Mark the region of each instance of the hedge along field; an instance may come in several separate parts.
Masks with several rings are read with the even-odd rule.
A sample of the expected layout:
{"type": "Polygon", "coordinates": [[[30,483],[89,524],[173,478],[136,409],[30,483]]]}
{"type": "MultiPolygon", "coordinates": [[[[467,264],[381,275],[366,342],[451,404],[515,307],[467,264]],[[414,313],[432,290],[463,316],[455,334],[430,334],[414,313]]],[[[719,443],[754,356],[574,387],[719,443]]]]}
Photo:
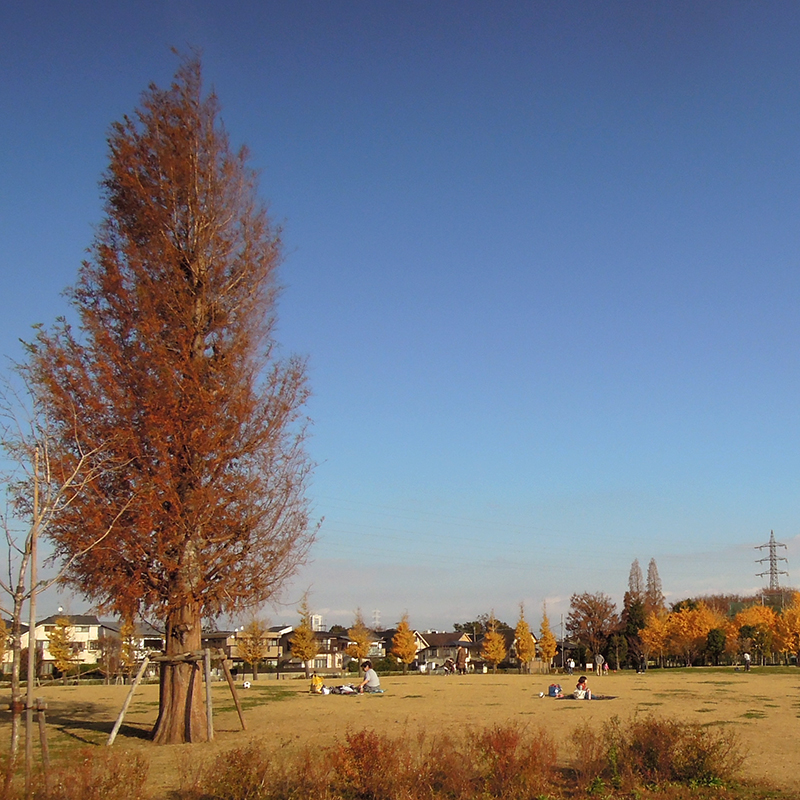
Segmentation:
{"type": "MultiPolygon", "coordinates": [[[[568,765],[573,751],[572,735],[584,722],[600,731],[605,720],[651,714],[737,732],[745,755],[742,778],[772,784],[785,789],[796,789],[800,757],[800,670],[764,668],[745,673],[728,668],[698,668],[673,670],[653,670],[644,675],[625,673],[589,678],[593,692],[615,697],[610,700],[581,701],[538,697],[552,681],[570,690],[578,677],[552,675],[383,676],[384,695],[345,696],[309,694],[307,680],[260,680],[241,692],[248,729],[242,732],[226,685],[214,685],[215,741],[207,744],[155,747],[145,738],[157,714],[157,685],[139,688],[113,749],[143,752],[151,762],[149,784],[158,791],[175,788],[186,774],[225,750],[244,746],[253,739],[283,748],[324,747],[343,740],[346,733],[367,729],[392,737],[439,736],[511,723],[549,731],[558,746],[558,764],[568,765]]],[[[53,758],[65,757],[82,746],[103,745],[129,688],[121,686],[42,687],[37,694],[47,700],[50,745],[53,758]]],[[[0,717],[0,748],[7,748],[8,722],[6,713],[0,717]]]]}

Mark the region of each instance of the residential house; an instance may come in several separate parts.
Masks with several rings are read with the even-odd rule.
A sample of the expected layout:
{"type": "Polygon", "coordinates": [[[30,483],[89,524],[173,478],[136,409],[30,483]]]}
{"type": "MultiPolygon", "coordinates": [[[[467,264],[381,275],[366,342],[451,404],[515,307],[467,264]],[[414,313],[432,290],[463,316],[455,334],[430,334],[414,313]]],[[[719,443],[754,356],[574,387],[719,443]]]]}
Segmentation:
{"type": "MultiPolygon", "coordinates": [[[[202,639],[202,646],[221,653],[229,660],[238,666],[242,663],[242,656],[239,649],[239,644],[246,635],[243,628],[238,628],[231,631],[209,631],[204,633],[202,639]]],[[[261,663],[276,668],[284,658],[285,649],[283,643],[283,637],[292,631],[292,626],[273,626],[266,631],[264,637],[266,641],[265,655],[261,663]]]]}
{"type": "Polygon", "coordinates": [[[465,647],[470,654],[471,661],[475,650],[472,639],[468,633],[458,631],[443,633],[434,631],[414,632],[420,638],[416,662],[420,668],[428,671],[442,666],[447,659],[455,660],[459,646],[465,647]]]}
{"type": "MultiPolygon", "coordinates": [[[[345,654],[350,641],[346,634],[338,634],[325,631],[315,631],[314,633],[319,649],[311,667],[315,672],[339,672],[343,670],[350,659],[345,654]]],[[[304,665],[296,658],[292,658],[291,651],[291,643],[293,628],[289,628],[287,632],[281,639],[287,661],[287,668],[292,669],[305,669],[304,665]]]]}
{"type": "MultiPolygon", "coordinates": [[[[52,673],[54,660],[49,648],[50,636],[56,628],[59,619],[66,618],[70,622],[69,636],[74,662],[78,665],[92,665],[97,663],[101,652],[101,639],[105,636],[111,635],[112,631],[94,615],[79,615],[57,614],[48,617],[37,624],[34,630],[33,642],[41,660],[40,674],[46,675],[52,673]]],[[[29,630],[22,635],[22,648],[27,650],[29,642],[29,630]]]]}

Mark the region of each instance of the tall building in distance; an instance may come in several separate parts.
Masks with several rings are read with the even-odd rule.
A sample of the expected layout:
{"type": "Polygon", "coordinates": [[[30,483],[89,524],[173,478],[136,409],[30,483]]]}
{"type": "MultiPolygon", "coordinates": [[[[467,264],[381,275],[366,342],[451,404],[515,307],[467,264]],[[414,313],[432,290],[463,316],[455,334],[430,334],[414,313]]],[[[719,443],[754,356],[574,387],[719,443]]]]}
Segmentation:
{"type": "Polygon", "coordinates": [[[310,618],[312,630],[316,632],[325,630],[324,625],[324,621],[322,615],[312,614],[310,618]]]}

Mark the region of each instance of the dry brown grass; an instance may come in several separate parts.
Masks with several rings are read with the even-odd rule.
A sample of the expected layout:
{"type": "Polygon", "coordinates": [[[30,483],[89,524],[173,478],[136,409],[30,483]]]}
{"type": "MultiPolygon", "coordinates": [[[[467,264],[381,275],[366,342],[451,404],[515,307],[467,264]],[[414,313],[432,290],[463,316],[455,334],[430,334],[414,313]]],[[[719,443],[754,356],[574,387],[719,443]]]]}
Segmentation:
{"type": "MultiPolygon", "coordinates": [[[[670,720],[694,722],[713,732],[735,731],[747,756],[742,766],[745,779],[769,782],[788,790],[795,790],[800,754],[800,673],[755,670],[748,674],[726,670],[698,669],[650,672],[644,676],[627,673],[592,679],[592,688],[616,699],[604,701],[556,700],[538,695],[553,680],[567,688],[574,681],[566,676],[472,675],[464,677],[422,676],[389,676],[381,679],[387,694],[350,697],[309,695],[306,681],[260,681],[243,694],[248,729],[242,733],[225,685],[214,686],[216,740],[207,744],[155,748],[145,737],[157,712],[157,686],[143,686],[136,696],[114,749],[146,753],[150,760],[150,787],[159,791],[177,788],[181,780],[191,782],[202,764],[208,764],[222,752],[246,747],[252,740],[290,752],[340,745],[367,729],[387,739],[422,740],[433,746],[464,733],[524,728],[547,731],[557,750],[557,764],[567,767],[574,754],[573,732],[582,726],[597,733],[615,716],[621,719],[653,714],[670,720]]],[[[38,693],[47,700],[51,747],[56,759],[78,751],[80,745],[103,743],[127,692],[127,687],[45,687],[38,693]]],[[[0,728],[0,748],[8,739],[0,728]]]]}

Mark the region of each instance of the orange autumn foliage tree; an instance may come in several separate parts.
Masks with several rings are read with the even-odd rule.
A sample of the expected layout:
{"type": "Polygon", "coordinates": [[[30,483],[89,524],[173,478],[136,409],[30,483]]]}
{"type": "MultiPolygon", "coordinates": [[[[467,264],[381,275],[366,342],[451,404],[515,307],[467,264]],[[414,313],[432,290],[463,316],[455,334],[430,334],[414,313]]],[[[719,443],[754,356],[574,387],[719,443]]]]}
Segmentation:
{"type": "Polygon", "coordinates": [[[392,640],[391,652],[403,666],[403,672],[406,673],[408,669],[408,665],[412,663],[416,657],[417,653],[417,640],[414,631],[410,629],[408,614],[404,613],[399,623],[392,640]]]}
{"type": "Polygon", "coordinates": [[[507,658],[507,650],[505,638],[498,630],[498,623],[492,612],[487,622],[487,631],[482,641],[481,653],[481,657],[492,666],[493,673],[496,673],[498,664],[507,658]]]}
{"type": "Polygon", "coordinates": [[[725,623],[724,618],[701,602],[694,608],[686,608],[670,613],[666,621],[667,644],[671,652],[682,657],[687,667],[703,652],[706,646],[709,631],[715,628],[722,628],[725,623]]]}
{"type": "Polygon", "coordinates": [[[307,594],[303,596],[299,609],[300,623],[294,628],[290,641],[290,645],[292,656],[300,660],[304,668],[306,677],[310,677],[310,673],[312,662],[319,652],[319,642],[313,629],[310,611],[307,594]]]}
{"type": "Polygon", "coordinates": [[[530,665],[536,654],[536,640],[524,615],[524,605],[520,602],[520,610],[518,622],[515,628],[514,647],[520,672],[530,672],[530,665]]]}
{"type": "Polygon", "coordinates": [[[790,652],[795,654],[797,664],[800,665],[800,593],[792,592],[791,601],[780,618],[778,625],[778,636],[780,651],[786,653],[790,652]]]}
{"type": "Polygon", "coordinates": [[[771,607],[759,604],[748,607],[737,613],[733,621],[740,646],[744,649],[753,649],[759,661],[764,662],[768,655],[772,654],[775,638],[779,631],[779,618],[771,607]],[[751,634],[749,637],[742,634],[742,629],[751,634]]]}
{"type": "Polygon", "coordinates": [[[544,662],[546,671],[549,672],[552,662],[558,651],[558,646],[556,638],[551,629],[548,616],[546,610],[546,605],[543,605],[542,614],[542,620],[540,628],[540,638],[537,643],[537,647],[540,656],[544,662]]]}
{"type": "Polygon", "coordinates": [[[663,659],[666,652],[668,632],[666,622],[668,616],[664,613],[657,614],[654,612],[649,612],[646,617],[646,623],[644,628],[640,631],[640,635],[645,661],[652,656],[657,656],[660,664],[663,664],[663,659]]]}
{"type": "MultiPolygon", "coordinates": [[[[200,651],[202,618],[245,610],[273,597],[303,561],[313,537],[304,490],[311,467],[303,447],[305,426],[302,410],[308,394],[304,360],[278,357],[274,335],[280,242],[257,195],[256,179],[244,151],[233,152],[218,118],[217,98],[203,95],[199,61],[185,58],[168,90],[151,85],[134,114],[113,125],[109,135],[109,164],[103,179],[105,216],[69,296],[80,323],[77,334],[63,319],[51,330],[40,329],[29,349],[30,374],[60,437],[61,449],[51,455],[64,472],[82,451],[109,446],[126,468],[102,477],[105,497],[135,498],[106,541],[72,563],[67,578],[73,587],[126,618],[145,613],[164,622],[167,657],[200,651]]],[[[153,735],[158,744],[207,739],[200,665],[189,661],[166,661],[161,666],[159,712],[153,735]]],[[[68,559],[98,537],[113,517],[115,506],[78,497],[49,531],[58,558],[68,559]]]]}
{"type": "Polygon", "coordinates": [[[361,663],[369,654],[373,638],[371,631],[366,627],[360,607],[356,612],[353,626],[348,629],[348,635],[350,642],[345,652],[349,657],[358,661],[360,673],[361,669],[361,663]]]}

